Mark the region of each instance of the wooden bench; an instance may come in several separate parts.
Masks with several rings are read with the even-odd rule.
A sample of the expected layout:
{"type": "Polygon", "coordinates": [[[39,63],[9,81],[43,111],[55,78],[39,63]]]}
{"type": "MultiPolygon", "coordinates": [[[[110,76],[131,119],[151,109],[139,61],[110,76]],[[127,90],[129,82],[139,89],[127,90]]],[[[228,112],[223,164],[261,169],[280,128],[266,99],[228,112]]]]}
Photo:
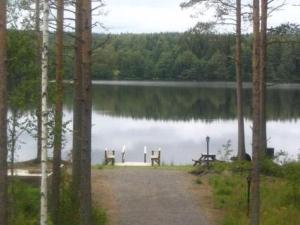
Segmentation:
{"type": "Polygon", "coordinates": [[[201,157],[197,160],[193,160],[195,159],[191,160],[194,161],[194,165],[192,166],[196,166],[197,164],[201,165],[204,161],[205,164],[205,162],[214,161],[216,160],[216,155],[210,154],[201,154],[201,157]]]}
{"type": "Polygon", "coordinates": [[[151,154],[151,158],[150,156],[151,160],[151,164],[153,167],[155,163],[160,166],[161,162],[161,151],[159,150],[157,151],[152,151],[151,154]]]}
{"type": "Polygon", "coordinates": [[[108,165],[110,162],[112,166],[113,165],[115,164],[115,150],[110,150],[112,151],[108,150],[105,150],[105,165],[108,165]]]}

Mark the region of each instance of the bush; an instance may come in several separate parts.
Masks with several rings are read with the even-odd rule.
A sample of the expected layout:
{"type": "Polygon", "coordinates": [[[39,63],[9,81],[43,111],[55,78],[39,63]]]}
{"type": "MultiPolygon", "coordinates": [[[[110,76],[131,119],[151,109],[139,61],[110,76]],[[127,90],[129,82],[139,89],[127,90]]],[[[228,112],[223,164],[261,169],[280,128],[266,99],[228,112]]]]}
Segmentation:
{"type": "Polygon", "coordinates": [[[39,209],[40,203],[39,205],[40,199],[39,201],[40,194],[38,188],[26,183],[16,180],[10,184],[9,189],[9,196],[11,203],[10,205],[11,207],[9,211],[10,215],[10,224],[21,225],[38,225],[39,209]]]}
{"type": "Polygon", "coordinates": [[[284,175],[287,181],[288,187],[287,185],[286,193],[287,203],[291,203],[292,201],[296,207],[300,208],[300,163],[298,162],[292,162],[284,165],[283,168],[284,175]]]}
{"type": "Polygon", "coordinates": [[[262,174],[267,176],[282,177],[283,175],[283,171],[282,167],[274,162],[270,159],[269,159],[266,158],[261,161],[261,172],[262,174]]]}

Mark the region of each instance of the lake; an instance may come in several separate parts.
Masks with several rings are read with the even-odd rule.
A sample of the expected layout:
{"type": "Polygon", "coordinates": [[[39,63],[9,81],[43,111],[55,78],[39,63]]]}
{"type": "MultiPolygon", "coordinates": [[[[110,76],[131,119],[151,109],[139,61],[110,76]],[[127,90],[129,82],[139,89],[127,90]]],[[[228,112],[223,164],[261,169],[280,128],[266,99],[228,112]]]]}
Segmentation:
{"type": "MultiPolygon", "coordinates": [[[[143,161],[144,146],[147,146],[148,151],[162,148],[162,162],[170,164],[187,164],[192,162],[192,158],[198,158],[200,154],[206,152],[206,144],[205,137],[210,136],[210,147],[211,153],[218,154],[223,151],[225,145],[230,139],[231,147],[235,155],[237,143],[237,127],[234,83],[208,83],[186,82],[120,82],[114,81],[106,82],[102,81],[93,83],[93,102],[92,151],[92,160],[93,164],[102,162],[104,157],[104,148],[111,148],[117,150],[117,161],[120,161],[122,145],[126,145],[126,161],[143,161]]],[[[300,85],[273,85],[268,88],[267,95],[267,114],[268,120],[267,127],[268,147],[274,147],[276,151],[283,150],[289,152],[289,157],[294,158],[299,154],[300,145],[299,141],[300,135],[300,85]]],[[[251,129],[251,86],[246,83],[244,91],[245,129],[246,146],[247,152],[251,153],[251,140],[252,136],[251,129]]],[[[24,143],[18,152],[17,161],[30,159],[35,156],[35,140],[25,133],[21,138],[24,143]]],[[[66,88],[64,110],[64,121],[72,121],[72,88],[69,83],[66,88]]],[[[66,141],[63,154],[65,158],[73,145],[70,131],[65,137],[66,141]]],[[[72,128],[72,124],[68,125],[72,128]]]]}

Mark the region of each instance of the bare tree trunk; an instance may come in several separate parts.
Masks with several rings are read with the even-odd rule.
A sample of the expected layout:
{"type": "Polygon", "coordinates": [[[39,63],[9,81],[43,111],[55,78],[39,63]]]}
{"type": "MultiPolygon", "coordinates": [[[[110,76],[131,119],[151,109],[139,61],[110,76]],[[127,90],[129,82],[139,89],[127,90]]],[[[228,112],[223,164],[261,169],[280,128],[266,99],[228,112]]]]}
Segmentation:
{"type": "Polygon", "coordinates": [[[7,115],[6,92],[6,35],[6,1],[0,1],[0,224],[7,225],[8,223],[7,208],[8,208],[7,185],[7,115]]]}
{"type": "Polygon", "coordinates": [[[260,112],[261,114],[260,105],[260,19],[259,0],[253,0],[253,42],[252,65],[253,74],[252,101],[252,111],[253,127],[252,150],[252,161],[253,165],[252,172],[251,197],[251,212],[250,217],[251,225],[259,225],[260,213],[260,173],[259,175],[260,149],[261,145],[260,144],[260,112]]]}
{"type": "Polygon", "coordinates": [[[92,207],[91,200],[91,131],[92,115],[91,110],[92,106],[91,97],[91,87],[92,89],[91,80],[91,46],[92,40],[91,29],[92,25],[91,18],[91,0],[83,0],[82,3],[82,96],[82,105],[83,107],[81,123],[81,136],[82,140],[81,147],[81,156],[80,191],[80,225],[90,225],[92,221],[91,220],[92,207]]]}
{"type": "Polygon", "coordinates": [[[266,132],[266,105],[265,107],[266,101],[266,85],[267,63],[267,25],[268,1],[266,0],[261,0],[261,34],[260,41],[261,45],[260,60],[261,65],[260,66],[260,94],[261,92],[260,101],[261,105],[260,106],[261,113],[260,114],[260,122],[261,128],[260,127],[261,148],[262,153],[264,156],[267,147],[266,132]]]}
{"type": "Polygon", "coordinates": [[[236,0],[236,61],[235,59],[236,67],[236,83],[237,87],[236,91],[237,99],[237,106],[238,128],[238,159],[243,160],[245,159],[245,144],[244,127],[244,123],[243,102],[243,83],[241,71],[241,0],[236,0]]]}
{"type": "MultiPolygon", "coordinates": [[[[40,77],[41,75],[41,71],[40,67],[38,67],[37,76],[38,89],[37,93],[38,93],[37,99],[38,99],[36,115],[37,117],[37,154],[36,161],[40,163],[41,157],[41,150],[42,146],[41,141],[41,134],[42,130],[41,125],[42,124],[41,117],[42,119],[41,110],[41,91],[40,93],[41,85],[41,81],[40,77]]],[[[36,41],[37,45],[36,54],[36,63],[37,65],[41,65],[41,43],[40,24],[40,0],[35,0],[35,23],[36,41]]]]}
{"type": "Polygon", "coordinates": [[[48,134],[47,130],[48,116],[47,97],[48,93],[47,91],[48,83],[48,55],[49,33],[48,29],[49,21],[49,0],[44,0],[43,5],[43,23],[42,30],[43,35],[42,58],[42,71],[41,88],[42,88],[41,92],[42,100],[42,140],[41,165],[42,176],[41,179],[41,197],[40,220],[40,225],[46,225],[48,220],[47,187],[47,144],[48,134]]]}
{"type": "Polygon", "coordinates": [[[52,217],[54,225],[59,225],[60,223],[59,217],[60,207],[60,181],[61,177],[60,171],[61,159],[62,137],[62,124],[63,102],[63,28],[64,6],[64,0],[56,0],[57,18],[56,44],[56,93],[55,116],[55,135],[54,140],[53,163],[52,191],[52,217]]]}
{"type": "MultiPolygon", "coordinates": [[[[81,67],[82,49],[81,45],[82,45],[81,37],[82,29],[82,19],[81,4],[81,0],[76,0],[76,23],[75,56],[75,68],[74,87],[74,91],[73,114],[73,139],[72,162],[72,182],[73,200],[73,204],[77,207],[73,207],[77,210],[79,210],[79,195],[80,177],[81,149],[81,124],[82,112],[81,108],[82,96],[82,72],[81,67]]],[[[74,212],[76,216],[79,215],[79,211],[74,212]]]]}

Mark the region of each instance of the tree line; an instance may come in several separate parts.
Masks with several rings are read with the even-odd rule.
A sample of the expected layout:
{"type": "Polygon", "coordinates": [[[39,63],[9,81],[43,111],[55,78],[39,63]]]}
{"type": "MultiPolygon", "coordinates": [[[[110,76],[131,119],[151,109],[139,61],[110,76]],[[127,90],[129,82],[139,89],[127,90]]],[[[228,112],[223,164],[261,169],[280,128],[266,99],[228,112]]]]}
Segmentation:
{"type": "MultiPolygon", "coordinates": [[[[209,81],[235,81],[235,34],[219,34],[208,31],[197,32],[191,31],[183,33],[138,34],[102,35],[94,35],[95,42],[102,43],[109,39],[105,45],[96,49],[93,55],[92,74],[93,79],[122,80],[186,80],[209,81]]],[[[300,45],[293,42],[289,42],[289,40],[300,41],[300,26],[291,24],[285,24],[268,31],[274,41],[270,44],[268,54],[268,81],[279,82],[299,82],[300,63],[299,59],[300,45]],[[282,42],[276,42],[279,38],[282,42]]],[[[241,71],[243,75],[243,81],[251,81],[251,46],[252,34],[242,35],[242,49],[241,58],[243,63],[241,65],[241,71]]]]}
{"type": "MultiPolygon", "coordinates": [[[[265,93],[266,81],[297,81],[299,74],[299,25],[287,24],[267,30],[268,4],[274,1],[260,0],[253,0],[252,11],[253,34],[241,35],[241,19],[243,12],[241,1],[224,0],[191,0],[181,6],[188,7],[203,3],[218,10],[217,17],[225,20],[229,14],[234,16],[236,33],[232,34],[219,34],[214,31],[212,24],[202,24],[182,34],[175,33],[155,34],[92,35],[92,7],[91,0],[61,1],[38,0],[32,1],[4,1],[0,2],[0,203],[0,224],[8,224],[11,205],[8,200],[7,158],[8,154],[7,117],[8,101],[20,114],[29,101],[35,104],[37,139],[37,157],[35,161],[41,165],[42,176],[40,191],[41,202],[40,207],[40,225],[47,225],[50,217],[54,224],[60,225],[61,195],[60,197],[61,177],[60,171],[63,123],[62,114],[63,79],[72,79],[74,83],[73,145],[72,154],[71,203],[74,207],[73,218],[78,225],[92,225],[91,174],[91,121],[92,79],[130,79],[153,80],[236,80],[237,86],[238,142],[238,159],[245,160],[244,133],[244,124],[242,81],[252,80],[253,157],[252,172],[250,221],[252,225],[258,225],[260,217],[260,164],[266,150],[266,97],[265,93]],[[47,172],[48,160],[47,153],[49,141],[49,122],[50,111],[48,103],[52,95],[55,104],[54,117],[54,128],[52,133],[54,137],[53,180],[51,187],[51,215],[48,216],[48,195],[47,172]],[[33,16],[34,22],[24,19],[21,24],[29,23],[21,30],[17,28],[19,21],[14,6],[23,7],[33,16]],[[74,32],[64,33],[64,2],[69,12],[74,13],[74,32]],[[55,32],[49,37],[49,28],[53,25],[48,17],[55,14],[55,32]],[[53,96],[48,86],[48,78],[55,80],[55,87],[53,96]],[[7,31],[7,15],[14,21],[10,31],[7,31]],[[7,2],[10,10],[7,14],[7,2]]],[[[13,113],[16,120],[19,113],[13,113]]],[[[99,0],[100,4],[96,9],[104,5],[99,0]]]]}
{"type": "MultiPolygon", "coordinates": [[[[217,81],[235,81],[235,35],[228,33],[223,34],[215,32],[211,26],[206,30],[202,30],[192,29],[184,33],[128,34],[111,35],[99,34],[93,34],[93,40],[92,79],[97,80],[176,80],[217,81]]],[[[267,67],[269,72],[267,78],[269,82],[300,82],[299,72],[300,70],[300,46],[296,43],[300,41],[300,26],[295,24],[283,24],[268,30],[269,39],[268,54],[268,62],[267,67]]],[[[27,48],[27,56],[20,61],[14,61],[14,66],[18,68],[23,67],[22,60],[26,60],[30,63],[34,64],[34,48],[28,48],[34,45],[32,37],[34,35],[29,31],[22,31],[10,30],[8,52],[13,55],[16,51],[16,46],[27,48]]],[[[241,38],[241,46],[242,50],[241,57],[242,62],[241,67],[242,76],[243,81],[251,81],[251,52],[252,34],[244,34],[241,38]]],[[[74,73],[74,57],[70,48],[66,48],[64,62],[64,79],[72,80],[74,73]]],[[[55,79],[55,37],[55,32],[50,35],[50,50],[49,74],[51,80],[55,79]]],[[[72,45],[72,39],[69,34],[64,34],[64,45],[68,46],[72,45]]],[[[11,75],[10,66],[8,70],[11,75]]]]}

